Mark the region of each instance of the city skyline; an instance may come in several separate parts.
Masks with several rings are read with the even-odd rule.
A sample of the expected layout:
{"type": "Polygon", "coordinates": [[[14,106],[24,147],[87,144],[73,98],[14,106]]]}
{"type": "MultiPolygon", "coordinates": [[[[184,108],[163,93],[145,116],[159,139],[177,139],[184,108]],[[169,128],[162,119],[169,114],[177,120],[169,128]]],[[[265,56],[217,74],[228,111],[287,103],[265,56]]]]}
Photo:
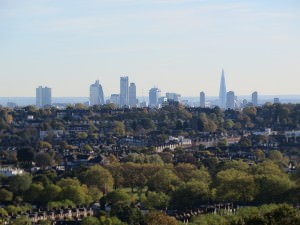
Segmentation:
{"type": "Polygon", "coordinates": [[[125,0],[103,1],[75,2],[55,0],[51,1],[19,0],[14,1],[0,0],[0,50],[0,72],[1,76],[0,89],[0,97],[35,96],[34,89],[41,84],[53,87],[53,96],[88,96],[87,88],[93,80],[99,80],[106,93],[119,93],[118,78],[124,74],[136,82],[138,96],[145,96],[151,87],[157,86],[169,92],[179,93],[185,96],[197,96],[200,90],[205,92],[207,96],[218,96],[219,76],[221,67],[225,69],[227,86],[238,95],[244,95],[257,91],[262,95],[300,94],[298,86],[300,79],[300,68],[298,64],[300,53],[300,2],[295,0],[285,1],[241,1],[230,0],[225,2],[220,0],[211,1],[179,0],[170,1],[166,0],[143,1],[125,0]],[[70,84],[70,88],[65,88],[66,83],[70,84]]]}

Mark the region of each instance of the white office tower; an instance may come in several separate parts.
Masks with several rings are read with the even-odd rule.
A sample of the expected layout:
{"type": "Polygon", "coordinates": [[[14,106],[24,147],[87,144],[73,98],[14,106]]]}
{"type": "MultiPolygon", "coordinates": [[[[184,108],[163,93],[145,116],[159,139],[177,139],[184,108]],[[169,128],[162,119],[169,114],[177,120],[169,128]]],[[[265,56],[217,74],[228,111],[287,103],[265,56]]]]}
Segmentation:
{"type": "Polygon", "coordinates": [[[129,84],[128,77],[120,77],[120,107],[129,106],[129,86],[128,86],[129,84]]]}
{"type": "Polygon", "coordinates": [[[97,80],[94,84],[90,85],[90,104],[91,106],[96,105],[101,105],[105,104],[104,99],[104,95],[103,90],[101,84],[99,84],[99,80],[97,80]]]}
{"type": "Polygon", "coordinates": [[[42,108],[46,106],[51,106],[52,102],[51,92],[51,88],[39,86],[40,87],[36,88],[36,105],[38,108],[42,108]]]}

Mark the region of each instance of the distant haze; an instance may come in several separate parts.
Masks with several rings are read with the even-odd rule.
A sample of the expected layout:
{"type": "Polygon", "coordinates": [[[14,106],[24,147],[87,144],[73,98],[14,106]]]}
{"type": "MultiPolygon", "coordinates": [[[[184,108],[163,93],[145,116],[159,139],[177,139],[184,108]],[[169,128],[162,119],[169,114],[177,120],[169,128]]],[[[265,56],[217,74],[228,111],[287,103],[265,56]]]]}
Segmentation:
{"type": "MultiPolygon", "coordinates": [[[[270,96],[259,96],[259,100],[258,102],[259,104],[263,104],[267,102],[269,102],[273,103],[274,98],[277,97],[279,98],[281,103],[300,103],[300,95],[278,95],[274,96],[268,95],[270,96]]],[[[8,102],[12,102],[17,104],[19,106],[35,105],[36,101],[35,97],[0,97],[0,105],[5,106],[6,106],[8,102]]],[[[89,101],[88,97],[54,97],[52,100],[53,104],[69,104],[82,103],[86,103],[89,101]]],[[[180,99],[184,100],[188,100],[188,102],[192,105],[198,106],[199,104],[200,98],[195,96],[184,96],[180,99]]],[[[218,97],[216,96],[206,96],[206,101],[210,102],[212,104],[210,105],[218,104],[218,97]]],[[[246,99],[247,101],[251,101],[251,96],[237,96],[237,97],[239,101],[243,101],[243,99],[246,99]]],[[[144,101],[148,102],[148,96],[143,96],[145,97],[138,97],[139,101],[142,102],[144,101]]]]}
{"type": "Polygon", "coordinates": [[[106,1],[62,0],[0,0],[0,97],[16,96],[25,97],[35,96],[35,88],[40,85],[52,87],[52,96],[89,96],[89,85],[99,79],[106,97],[113,93],[119,93],[119,76],[129,76],[129,82],[136,82],[138,96],[147,96],[150,88],[156,86],[164,92],[176,92],[185,96],[198,96],[201,90],[209,96],[218,96],[222,67],[225,72],[227,91],[233,90],[238,95],[249,95],[256,90],[262,95],[300,95],[300,0],[246,0],[242,1],[232,0],[113,0],[106,1]]]}

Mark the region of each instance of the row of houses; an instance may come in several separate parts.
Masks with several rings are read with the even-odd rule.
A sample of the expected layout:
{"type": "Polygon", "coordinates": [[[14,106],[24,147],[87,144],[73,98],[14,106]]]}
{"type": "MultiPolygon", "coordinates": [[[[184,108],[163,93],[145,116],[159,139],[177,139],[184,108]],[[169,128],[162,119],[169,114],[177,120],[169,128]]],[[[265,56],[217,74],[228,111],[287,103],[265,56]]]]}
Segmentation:
{"type": "Polygon", "coordinates": [[[45,210],[40,210],[35,212],[31,212],[19,213],[15,215],[11,214],[6,219],[7,222],[12,221],[18,218],[19,217],[27,217],[33,223],[37,223],[40,221],[48,220],[52,221],[77,220],[77,221],[82,219],[86,217],[89,217],[94,215],[94,210],[90,207],[81,207],[79,208],[67,208],[63,209],[45,210]]]}

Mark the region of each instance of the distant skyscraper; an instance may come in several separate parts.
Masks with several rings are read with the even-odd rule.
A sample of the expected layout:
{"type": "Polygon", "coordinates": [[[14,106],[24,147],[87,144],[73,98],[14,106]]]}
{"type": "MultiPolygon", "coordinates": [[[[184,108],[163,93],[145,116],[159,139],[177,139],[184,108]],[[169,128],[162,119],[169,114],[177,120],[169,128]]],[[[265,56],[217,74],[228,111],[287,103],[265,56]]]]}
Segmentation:
{"type": "Polygon", "coordinates": [[[274,98],[274,102],[273,100],[274,104],[279,104],[280,103],[280,99],[278,98],[274,98]]]}
{"type": "Polygon", "coordinates": [[[258,91],[257,93],[256,91],[252,93],[252,102],[253,106],[257,106],[258,104],[258,91]]]}
{"type": "Polygon", "coordinates": [[[177,102],[180,102],[181,95],[176,93],[166,93],[166,97],[169,101],[170,100],[177,102]]]}
{"type": "Polygon", "coordinates": [[[39,108],[45,107],[46,106],[50,106],[51,104],[52,97],[51,96],[51,88],[39,86],[40,87],[36,88],[36,106],[39,108]]]}
{"type": "Polygon", "coordinates": [[[225,109],[226,107],[226,94],[227,94],[226,90],[226,86],[225,79],[224,70],[222,70],[221,81],[220,87],[219,98],[219,104],[220,108],[225,109]]]}
{"type": "Polygon", "coordinates": [[[235,107],[235,93],[233,91],[229,91],[228,93],[227,91],[226,105],[226,109],[234,109],[235,107]]]}
{"type": "Polygon", "coordinates": [[[104,99],[104,95],[103,90],[101,84],[99,84],[99,80],[97,80],[94,84],[90,85],[90,104],[91,106],[96,105],[101,105],[105,104],[104,99]]]}
{"type": "Polygon", "coordinates": [[[127,106],[129,105],[129,86],[128,86],[129,84],[128,77],[121,77],[120,80],[120,107],[127,106]]]}
{"type": "Polygon", "coordinates": [[[119,106],[120,102],[120,98],[119,94],[111,94],[110,101],[112,103],[116,105],[117,106],[119,106]]]}
{"type": "Polygon", "coordinates": [[[205,108],[205,93],[204,92],[200,92],[200,106],[201,108],[205,108]]]}
{"type": "Polygon", "coordinates": [[[132,107],[136,107],[137,103],[136,91],[136,87],[135,83],[130,83],[129,90],[129,106],[132,107]]]}
{"type": "Polygon", "coordinates": [[[151,88],[149,91],[149,106],[152,107],[156,107],[158,104],[158,100],[161,96],[161,90],[157,88],[151,88]]]}

